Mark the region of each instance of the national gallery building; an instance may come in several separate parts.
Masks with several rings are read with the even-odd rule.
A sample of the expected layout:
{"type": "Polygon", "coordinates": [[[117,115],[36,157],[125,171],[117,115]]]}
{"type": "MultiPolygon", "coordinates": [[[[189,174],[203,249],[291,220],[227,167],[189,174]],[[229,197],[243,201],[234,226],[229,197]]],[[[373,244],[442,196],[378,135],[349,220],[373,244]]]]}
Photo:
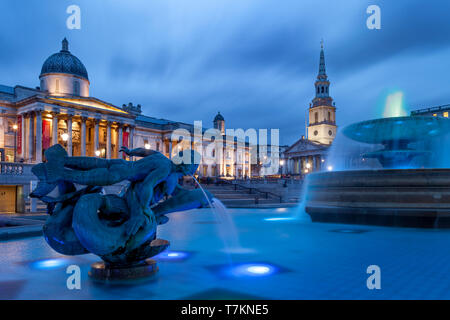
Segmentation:
{"type": "MultiPolygon", "coordinates": [[[[44,151],[52,145],[58,143],[65,147],[69,155],[99,157],[109,159],[123,157],[119,151],[122,146],[130,148],[143,147],[159,151],[170,158],[173,154],[186,146],[177,145],[177,141],[172,141],[171,136],[176,129],[184,129],[193,134],[194,130],[193,125],[169,120],[153,118],[142,114],[140,105],[126,104],[119,107],[89,95],[90,82],[86,68],[80,60],[69,51],[68,41],[64,38],[61,51],[50,56],[44,63],[39,76],[40,86],[34,89],[21,86],[10,87],[0,85],[0,149],[1,161],[8,162],[38,163],[44,160],[44,151]]],[[[214,151],[207,153],[207,146],[212,141],[203,141],[203,154],[198,173],[200,177],[212,177],[221,176],[241,178],[250,177],[250,148],[247,143],[243,148],[237,148],[237,142],[232,139],[233,143],[221,145],[220,162],[214,151]]],[[[225,121],[220,112],[213,121],[215,127],[225,137],[225,121]]],[[[188,147],[199,148],[193,142],[188,147]]]]}

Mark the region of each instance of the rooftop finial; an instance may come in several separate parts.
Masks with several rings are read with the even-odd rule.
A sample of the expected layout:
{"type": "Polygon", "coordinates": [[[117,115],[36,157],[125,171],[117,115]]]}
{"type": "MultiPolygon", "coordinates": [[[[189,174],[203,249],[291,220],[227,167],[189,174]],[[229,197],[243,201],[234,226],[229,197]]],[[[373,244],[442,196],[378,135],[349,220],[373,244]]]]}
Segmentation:
{"type": "Polygon", "coordinates": [[[69,51],[68,48],[68,41],[65,37],[62,41],[62,50],[60,51],[69,51]]]}
{"type": "Polygon", "coordinates": [[[323,42],[324,42],[322,37],[321,42],[321,49],[323,49],[323,42]]]}

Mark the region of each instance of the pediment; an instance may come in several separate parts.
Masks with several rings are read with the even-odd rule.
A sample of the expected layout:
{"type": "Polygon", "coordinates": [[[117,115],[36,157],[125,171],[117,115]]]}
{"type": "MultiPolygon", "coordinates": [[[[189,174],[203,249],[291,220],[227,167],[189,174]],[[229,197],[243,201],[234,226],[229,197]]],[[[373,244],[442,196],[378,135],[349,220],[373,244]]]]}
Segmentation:
{"type": "Polygon", "coordinates": [[[291,146],[284,152],[287,153],[293,153],[297,152],[314,151],[318,151],[326,149],[328,146],[308,140],[304,139],[300,139],[291,146]]]}

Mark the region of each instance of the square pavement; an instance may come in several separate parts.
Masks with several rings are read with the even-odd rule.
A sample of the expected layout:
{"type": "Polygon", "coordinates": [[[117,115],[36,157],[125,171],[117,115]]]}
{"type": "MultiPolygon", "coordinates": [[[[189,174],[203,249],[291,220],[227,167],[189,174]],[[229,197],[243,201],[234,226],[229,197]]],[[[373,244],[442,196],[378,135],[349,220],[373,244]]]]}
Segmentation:
{"type": "Polygon", "coordinates": [[[279,208],[275,209],[228,209],[234,225],[218,220],[210,209],[191,210],[172,214],[169,222],[158,229],[158,237],[172,242],[169,252],[182,252],[184,256],[169,260],[167,254],[156,258],[160,271],[148,282],[130,285],[95,284],[88,276],[90,265],[100,259],[94,255],[72,256],[63,256],[52,250],[41,236],[0,242],[0,299],[450,299],[450,256],[447,251],[450,244],[450,230],[399,228],[312,223],[307,215],[298,208],[279,208]],[[67,279],[66,268],[73,263],[81,267],[81,290],[68,290],[66,284],[67,279]],[[369,265],[378,265],[381,269],[381,290],[369,290],[365,284],[369,275],[365,272],[369,265]],[[253,263],[266,265],[276,271],[271,274],[255,276],[235,271],[241,266],[247,266],[253,263]]]}

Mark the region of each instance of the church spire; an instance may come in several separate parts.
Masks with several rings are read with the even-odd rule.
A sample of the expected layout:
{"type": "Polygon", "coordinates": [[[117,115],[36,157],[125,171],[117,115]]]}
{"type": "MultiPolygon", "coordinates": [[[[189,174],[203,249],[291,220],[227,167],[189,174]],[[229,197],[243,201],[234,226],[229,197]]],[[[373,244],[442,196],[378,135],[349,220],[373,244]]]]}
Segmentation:
{"type": "Polygon", "coordinates": [[[325,59],[323,45],[323,38],[321,41],[321,49],[320,56],[319,71],[318,78],[324,78],[326,79],[327,75],[326,77],[325,59]]]}
{"type": "MultiPolygon", "coordinates": [[[[319,98],[329,98],[329,89],[330,83],[328,80],[327,73],[326,75],[325,58],[324,51],[323,40],[321,40],[320,62],[319,63],[319,72],[315,83],[316,91],[316,99],[319,98]]],[[[312,105],[316,106],[318,100],[314,100],[312,105]]],[[[331,102],[331,98],[329,102],[330,104],[331,102]]]]}

